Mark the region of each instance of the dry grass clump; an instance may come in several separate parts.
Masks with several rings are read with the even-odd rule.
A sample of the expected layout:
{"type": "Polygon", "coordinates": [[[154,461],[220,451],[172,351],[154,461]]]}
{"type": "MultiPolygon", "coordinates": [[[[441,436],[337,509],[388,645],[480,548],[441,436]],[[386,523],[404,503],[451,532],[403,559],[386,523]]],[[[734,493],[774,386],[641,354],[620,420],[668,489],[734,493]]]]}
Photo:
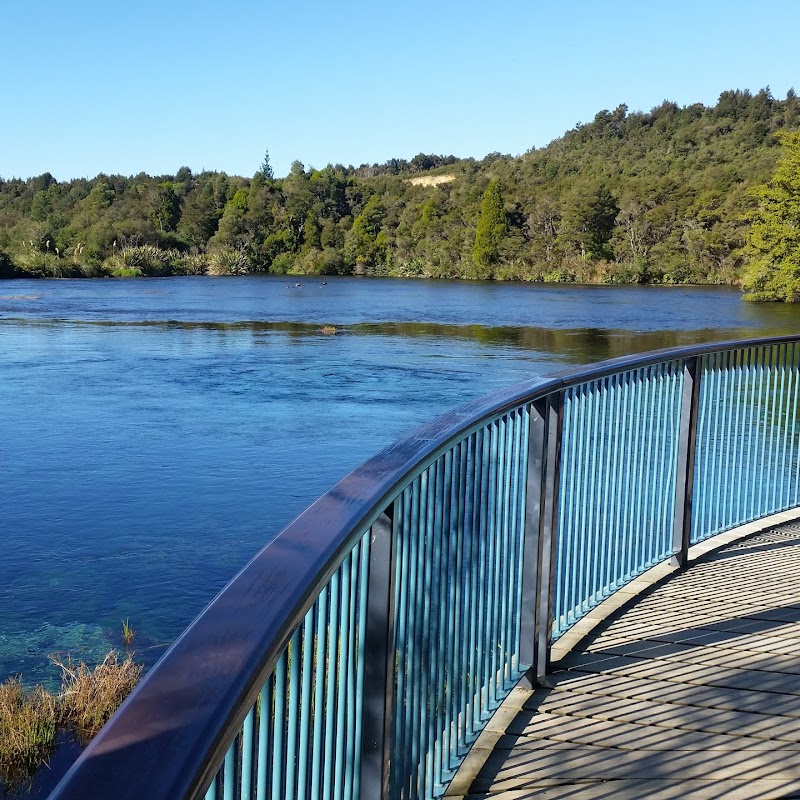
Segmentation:
{"type": "Polygon", "coordinates": [[[143,666],[134,663],[130,654],[120,661],[117,651],[112,651],[91,671],[83,661],[75,665],[69,656],[63,661],[51,656],[53,662],[62,669],[62,690],[59,699],[60,722],[75,728],[81,738],[88,740],[96,734],[137,684],[143,666]]]}
{"type": "Polygon", "coordinates": [[[0,777],[10,784],[29,778],[49,756],[55,744],[57,724],[56,699],[40,686],[35,687],[31,692],[26,692],[18,678],[11,678],[0,686],[0,777]]]}

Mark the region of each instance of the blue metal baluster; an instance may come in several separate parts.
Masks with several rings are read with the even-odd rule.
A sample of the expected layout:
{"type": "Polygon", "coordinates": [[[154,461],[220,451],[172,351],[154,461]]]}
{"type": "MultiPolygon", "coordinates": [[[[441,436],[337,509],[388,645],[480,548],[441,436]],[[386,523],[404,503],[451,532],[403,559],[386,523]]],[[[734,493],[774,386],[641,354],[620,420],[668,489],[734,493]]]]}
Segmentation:
{"type": "Polygon", "coordinates": [[[465,441],[455,445],[453,453],[453,477],[451,487],[451,516],[449,537],[452,543],[450,568],[448,605],[449,613],[447,626],[448,634],[448,671],[446,716],[448,720],[448,748],[446,752],[445,768],[449,773],[458,762],[460,738],[460,721],[463,710],[457,705],[462,695],[461,689],[464,665],[459,656],[459,645],[461,641],[462,605],[462,579],[464,532],[464,505],[466,494],[465,469],[465,441]]]}
{"type": "Polygon", "coordinates": [[[625,487],[625,519],[624,532],[622,581],[626,584],[631,578],[635,536],[633,512],[637,490],[636,482],[637,474],[637,453],[639,445],[640,431],[640,412],[642,388],[641,375],[639,370],[634,370],[631,374],[631,408],[628,433],[629,445],[626,456],[625,487]]]}
{"type": "Polygon", "coordinates": [[[456,620],[454,661],[456,670],[456,682],[457,690],[454,694],[454,704],[458,710],[454,717],[456,725],[453,754],[459,760],[465,748],[467,726],[469,681],[469,620],[471,600],[470,585],[471,564],[470,553],[472,531],[471,527],[473,479],[471,450],[473,437],[469,436],[461,445],[460,454],[461,483],[459,494],[459,514],[458,531],[459,535],[455,609],[456,620]]]}
{"type": "Polygon", "coordinates": [[[358,646],[359,633],[358,624],[362,617],[362,609],[358,607],[359,599],[364,599],[363,611],[366,612],[366,593],[360,590],[359,580],[362,573],[362,561],[364,561],[363,543],[370,535],[369,528],[367,534],[355,544],[351,558],[349,611],[347,647],[346,655],[349,662],[346,685],[345,722],[346,742],[343,750],[344,770],[344,782],[341,798],[345,800],[359,796],[352,791],[355,780],[354,772],[360,773],[360,741],[362,702],[357,690],[359,669],[361,670],[363,683],[363,654],[358,646]],[[358,749],[353,748],[358,741],[358,749]]]}
{"type": "Polygon", "coordinates": [[[761,494],[760,515],[766,515],[774,511],[769,499],[769,494],[772,488],[771,478],[774,460],[775,435],[777,419],[776,414],[778,383],[778,366],[779,348],[771,345],[767,350],[769,357],[769,363],[766,402],[765,424],[768,428],[769,434],[765,457],[766,464],[762,467],[763,483],[763,489],[761,494]]]}
{"type": "MultiPolygon", "coordinates": [[[[352,749],[352,760],[353,786],[349,794],[346,786],[345,796],[357,798],[361,795],[361,770],[359,766],[362,751],[364,706],[364,687],[366,663],[365,641],[367,622],[367,613],[371,539],[371,533],[369,529],[361,541],[357,601],[358,605],[357,634],[355,638],[356,654],[356,671],[355,702],[352,716],[355,732],[352,749]]],[[[398,523],[395,517],[393,521],[393,535],[396,542],[398,523]]],[[[398,508],[395,502],[395,513],[398,508]]]]}
{"type": "Polygon", "coordinates": [[[484,716],[485,702],[485,689],[488,679],[487,657],[489,646],[487,639],[487,621],[489,613],[487,600],[488,584],[487,580],[488,544],[488,512],[491,477],[490,465],[491,457],[491,426],[484,430],[481,455],[481,502],[479,512],[480,520],[479,525],[480,537],[478,591],[477,640],[476,712],[476,729],[481,730],[484,716]]]}
{"type": "Polygon", "coordinates": [[[636,414],[634,418],[635,426],[635,440],[633,448],[633,456],[631,481],[632,499],[629,512],[630,516],[629,532],[631,536],[628,547],[628,567],[626,572],[628,580],[632,579],[640,570],[641,557],[640,552],[641,535],[640,520],[641,498],[644,463],[644,455],[648,390],[648,383],[645,369],[638,369],[637,373],[636,414]]]}
{"type": "Polygon", "coordinates": [[[499,527],[497,516],[499,491],[498,487],[499,477],[498,461],[499,457],[499,422],[493,422],[490,428],[490,476],[488,501],[487,530],[488,558],[486,580],[486,604],[487,612],[485,624],[486,628],[484,675],[484,698],[482,719],[487,720],[494,709],[494,703],[497,669],[497,613],[498,599],[496,593],[497,589],[499,553],[497,540],[499,527]]]}
{"type": "Polygon", "coordinates": [[[713,502],[714,515],[713,520],[713,531],[721,531],[724,525],[723,519],[722,485],[724,481],[724,455],[722,444],[724,417],[724,398],[723,394],[724,372],[722,363],[723,353],[714,353],[715,375],[715,398],[713,410],[714,418],[713,449],[714,457],[714,468],[712,474],[713,502]]]}
{"type": "Polygon", "coordinates": [[[316,661],[314,667],[314,705],[312,750],[311,787],[310,794],[311,800],[319,800],[321,793],[322,779],[324,768],[323,725],[325,717],[324,709],[325,695],[325,680],[329,655],[329,651],[326,645],[326,640],[328,624],[328,588],[326,585],[320,593],[314,606],[315,618],[314,630],[315,636],[315,647],[316,661]]]}
{"type": "Polygon", "coordinates": [[[673,364],[665,364],[661,371],[661,401],[658,411],[658,448],[660,455],[657,469],[656,486],[651,505],[651,512],[653,516],[653,524],[658,531],[658,548],[656,552],[659,559],[668,558],[672,547],[670,532],[670,520],[667,516],[665,504],[667,495],[673,488],[669,480],[670,468],[670,460],[672,452],[672,433],[673,401],[676,381],[673,364]]]}
{"type": "Polygon", "coordinates": [[[731,352],[719,353],[721,368],[722,399],[718,410],[721,417],[720,439],[718,444],[720,456],[719,461],[721,466],[719,480],[719,494],[718,505],[721,511],[721,528],[728,529],[733,516],[729,503],[731,498],[730,493],[732,455],[730,449],[730,438],[731,426],[730,412],[731,408],[730,385],[730,362],[731,352]]]}
{"type": "Polygon", "coordinates": [[[421,523],[424,533],[423,581],[422,606],[420,632],[421,636],[420,688],[419,723],[420,745],[420,769],[419,790],[422,797],[429,797],[429,788],[431,776],[430,768],[432,757],[432,742],[429,735],[430,729],[430,716],[433,712],[431,697],[432,644],[430,627],[431,613],[431,595],[433,578],[432,567],[435,536],[433,528],[436,501],[435,494],[438,464],[434,462],[428,469],[425,516],[421,523]]]}
{"type": "Polygon", "coordinates": [[[407,723],[409,682],[407,677],[410,669],[408,651],[409,583],[412,569],[411,552],[411,517],[412,489],[408,485],[396,502],[396,521],[398,536],[397,544],[398,550],[395,578],[395,657],[397,661],[394,723],[394,737],[391,744],[390,767],[390,797],[397,800],[401,797],[404,777],[407,775],[408,733],[407,723]]]}
{"type": "Polygon", "coordinates": [[[725,526],[725,487],[727,467],[725,449],[725,431],[727,422],[725,353],[715,353],[715,362],[717,370],[716,379],[716,401],[714,407],[715,422],[714,457],[716,469],[714,475],[714,493],[713,506],[715,510],[715,530],[723,530],[725,526]]]}
{"type": "Polygon", "coordinates": [[[340,678],[338,660],[340,601],[340,585],[341,567],[333,574],[329,583],[328,632],[326,654],[327,665],[326,674],[324,741],[324,757],[323,796],[324,800],[332,800],[335,763],[336,725],[335,705],[336,701],[337,685],[340,678]]]}
{"type": "Polygon", "coordinates": [[[739,518],[737,500],[741,495],[743,475],[743,457],[744,414],[745,408],[743,379],[744,367],[743,361],[744,355],[742,350],[737,350],[732,353],[733,384],[731,414],[733,431],[732,436],[732,449],[731,460],[733,464],[734,475],[730,486],[731,498],[731,517],[738,522],[739,518]]]}
{"type": "Polygon", "coordinates": [[[619,558],[619,511],[621,487],[620,482],[621,465],[623,461],[623,452],[624,418],[622,410],[624,376],[617,374],[610,377],[609,394],[609,401],[613,411],[613,424],[611,428],[611,440],[613,445],[606,468],[608,474],[607,483],[606,525],[607,529],[608,554],[605,585],[608,595],[612,592],[617,582],[619,558]]]}
{"type": "Polygon", "coordinates": [[[300,647],[302,675],[300,694],[300,717],[296,797],[305,799],[308,773],[309,747],[310,743],[309,736],[312,709],[311,704],[312,674],[314,643],[314,627],[313,623],[314,611],[313,606],[306,615],[303,622],[301,643],[300,647]]]}
{"type": "Polygon", "coordinates": [[[274,673],[266,681],[260,693],[259,727],[258,744],[259,751],[257,777],[257,800],[267,800],[267,779],[274,741],[273,710],[274,684],[275,678],[274,673]]]}
{"type": "Polygon", "coordinates": [[[390,742],[390,765],[389,798],[396,800],[400,797],[405,761],[403,756],[406,751],[404,729],[406,698],[407,649],[406,640],[407,602],[408,598],[407,583],[409,572],[409,537],[408,532],[410,520],[410,488],[407,486],[395,501],[393,529],[397,551],[395,570],[395,593],[394,597],[395,629],[395,640],[390,646],[396,660],[393,721],[394,729],[390,742]]]}
{"type": "MultiPolygon", "coordinates": [[[[672,550],[671,534],[672,530],[672,523],[675,518],[676,510],[677,465],[679,448],[681,409],[684,386],[684,370],[682,362],[675,362],[673,366],[674,374],[672,389],[671,413],[669,418],[671,427],[670,432],[671,451],[667,467],[667,477],[669,490],[665,492],[666,552],[671,554],[672,550]]],[[[702,375],[702,366],[698,365],[698,370],[702,375]]]]}
{"type": "Polygon", "coordinates": [[[778,371],[778,405],[777,416],[774,423],[776,428],[776,442],[770,478],[772,486],[772,495],[770,499],[770,506],[773,512],[783,509],[782,495],[783,479],[783,467],[786,454],[786,442],[784,418],[784,402],[786,398],[787,381],[786,370],[788,354],[788,343],[777,347],[777,363],[776,367],[778,371]]]}
{"type": "Polygon", "coordinates": [[[349,642],[350,632],[351,570],[353,556],[352,552],[344,561],[340,569],[341,575],[341,591],[339,607],[339,631],[338,646],[336,650],[338,666],[336,672],[338,683],[336,695],[336,737],[333,800],[342,800],[345,759],[345,745],[347,733],[345,719],[348,700],[348,674],[350,667],[350,654],[347,646],[349,642]]]}
{"type": "Polygon", "coordinates": [[[451,748],[452,720],[452,686],[455,676],[452,659],[453,655],[453,632],[455,621],[453,610],[456,577],[452,566],[456,558],[457,534],[454,524],[458,511],[454,496],[456,484],[460,481],[459,464],[459,443],[444,456],[445,471],[443,486],[443,497],[444,509],[441,528],[442,544],[442,554],[439,627],[440,657],[442,672],[439,691],[439,750],[437,755],[435,784],[442,784],[447,778],[451,748]]]}
{"type": "Polygon", "coordinates": [[[796,345],[793,341],[789,347],[788,358],[788,379],[786,403],[785,437],[787,449],[782,460],[783,470],[783,475],[781,501],[781,507],[785,509],[791,506],[791,477],[794,473],[793,458],[794,454],[795,428],[795,410],[791,406],[797,402],[797,389],[796,380],[797,376],[796,357],[796,345]]]}
{"type": "Polygon", "coordinates": [[[493,534],[491,539],[493,552],[491,582],[492,614],[490,620],[491,662],[491,675],[489,687],[489,707],[492,711],[496,707],[500,693],[502,666],[501,640],[503,597],[502,577],[503,565],[503,537],[505,486],[504,488],[506,431],[505,419],[496,420],[493,433],[495,442],[493,450],[493,461],[495,473],[495,497],[491,507],[493,512],[493,534]]]}
{"type": "Polygon", "coordinates": [[[800,494],[800,483],[797,479],[796,457],[795,447],[798,440],[797,428],[798,416],[798,400],[800,396],[800,364],[798,364],[798,346],[793,342],[792,347],[793,380],[792,387],[792,407],[791,416],[787,423],[791,435],[789,459],[790,479],[794,481],[794,489],[793,493],[790,486],[788,495],[791,499],[786,505],[793,506],[798,505],[798,498],[800,494]]]}
{"type": "Polygon", "coordinates": [[[287,684],[288,648],[279,658],[275,668],[274,705],[274,715],[273,738],[274,736],[272,771],[272,798],[279,798],[282,794],[283,780],[285,773],[285,740],[286,734],[285,727],[287,684]]]}
{"type": "Polygon", "coordinates": [[[204,796],[205,800],[217,800],[217,776],[215,776],[211,784],[206,792],[204,796]]]}
{"type": "Polygon", "coordinates": [[[573,388],[564,391],[563,408],[563,422],[561,488],[559,495],[558,514],[559,535],[556,544],[556,570],[554,578],[554,617],[553,634],[556,638],[564,628],[566,617],[567,589],[565,577],[566,573],[565,562],[568,556],[568,544],[569,530],[566,525],[565,514],[565,509],[568,505],[569,489],[569,481],[571,470],[571,464],[569,458],[573,427],[573,388]]]}
{"type": "Polygon", "coordinates": [[[740,407],[739,398],[738,373],[739,355],[738,351],[730,351],[727,355],[727,367],[729,388],[727,397],[726,418],[727,435],[726,439],[727,479],[725,490],[727,498],[728,520],[729,528],[738,524],[738,516],[736,512],[736,486],[741,465],[738,439],[739,429],[739,413],[740,407]]]}
{"type": "Polygon", "coordinates": [[[646,510],[649,532],[646,559],[649,566],[665,558],[663,543],[664,538],[662,520],[660,513],[661,501],[663,493],[662,484],[663,466],[667,451],[664,445],[663,436],[668,391],[667,364],[660,364],[655,367],[653,381],[653,456],[649,476],[647,508],[646,510]]]}
{"type": "Polygon", "coordinates": [[[588,417],[587,422],[587,436],[586,447],[589,470],[585,493],[588,503],[587,513],[584,519],[584,533],[582,538],[584,542],[584,555],[582,559],[582,575],[580,595],[582,600],[580,616],[587,612],[596,602],[596,583],[593,578],[595,574],[599,547],[598,530],[595,524],[595,510],[597,502],[598,467],[599,413],[598,403],[599,397],[599,383],[593,381],[589,387],[587,402],[588,417]]]}
{"type": "Polygon", "coordinates": [[[604,505],[606,501],[605,477],[609,450],[607,403],[607,379],[602,379],[596,383],[595,397],[596,435],[597,444],[593,477],[594,490],[593,501],[593,512],[591,524],[595,545],[592,563],[592,585],[593,605],[606,595],[604,577],[608,548],[604,515],[604,505]]]}
{"type": "Polygon", "coordinates": [[[771,353],[769,348],[765,347],[761,349],[762,355],[762,367],[759,391],[759,427],[761,435],[759,456],[757,466],[760,481],[754,483],[755,489],[751,515],[754,519],[764,514],[763,498],[764,494],[764,475],[767,456],[767,444],[769,437],[770,420],[771,364],[771,353]]]}
{"type": "Polygon", "coordinates": [[[223,800],[234,800],[235,796],[235,776],[237,748],[236,747],[236,739],[227,750],[224,762],[223,781],[224,785],[223,792],[223,800]]]}
{"type": "Polygon", "coordinates": [[[523,480],[527,473],[527,451],[525,431],[527,431],[527,406],[514,412],[512,469],[511,522],[511,537],[512,545],[509,563],[509,585],[512,589],[508,620],[508,628],[506,634],[509,651],[508,663],[509,667],[508,677],[510,681],[516,681],[520,673],[520,612],[522,577],[522,536],[524,520],[522,512],[525,506],[525,487],[523,480]]]}
{"type": "Polygon", "coordinates": [[[301,690],[300,684],[301,644],[301,629],[298,627],[291,639],[289,650],[289,679],[287,695],[288,703],[288,710],[286,755],[284,760],[285,770],[285,777],[284,792],[285,800],[292,800],[296,793],[297,751],[297,739],[299,716],[299,706],[301,690]]]}
{"type": "Polygon", "coordinates": [[[430,704],[428,716],[428,755],[427,760],[428,796],[435,796],[434,786],[441,783],[441,710],[443,690],[444,666],[441,649],[444,626],[441,615],[446,611],[442,598],[444,588],[442,570],[445,554],[444,536],[446,513],[444,502],[447,467],[447,453],[436,461],[436,479],[434,487],[434,506],[430,530],[432,535],[432,581],[430,589],[429,639],[430,643],[429,668],[429,688],[430,704]]]}
{"type": "Polygon", "coordinates": [[[411,777],[411,797],[418,797],[421,790],[420,780],[421,768],[421,761],[425,754],[421,752],[421,730],[420,717],[424,712],[425,699],[422,687],[422,677],[425,664],[422,652],[422,627],[424,623],[424,600],[425,586],[424,582],[425,562],[425,521],[427,517],[428,487],[428,471],[422,473],[418,489],[418,515],[415,520],[417,545],[416,549],[415,592],[413,609],[414,617],[411,639],[414,649],[414,659],[411,673],[414,685],[411,708],[412,749],[410,779],[411,777]]]}
{"type": "Polygon", "coordinates": [[[588,501],[589,438],[588,434],[589,420],[587,405],[588,385],[583,385],[579,387],[578,416],[578,434],[574,443],[576,447],[575,462],[575,509],[577,513],[572,530],[573,542],[572,557],[568,565],[570,586],[569,619],[570,625],[579,618],[584,592],[582,577],[585,560],[586,524],[588,501]]]}
{"type": "Polygon", "coordinates": [[[510,475],[508,470],[509,462],[509,423],[507,415],[498,420],[498,464],[497,469],[498,483],[496,529],[495,589],[497,600],[494,625],[494,638],[496,658],[494,673],[495,679],[493,705],[502,701],[505,681],[505,639],[504,634],[507,622],[507,599],[510,588],[506,573],[509,555],[508,550],[508,503],[510,475]]]}
{"type": "Polygon", "coordinates": [[[747,439],[745,492],[740,499],[740,519],[744,521],[750,518],[751,479],[754,467],[753,458],[754,448],[753,439],[757,434],[757,430],[754,424],[755,410],[757,394],[758,351],[754,348],[748,348],[748,354],[749,358],[748,369],[749,385],[747,439]]]}
{"type": "Polygon", "coordinates": [[[470,501],[470,522],[469,537],[467,542],[469,549],[469,571],[468,575],[469,587],[467,595],[469,599],[469,622],[467,656],[467,670],[468,680],[466,687],[466,694],[468,698],[464,744],[468,745],[473,741],[476,733],[476,706],[475,697],[477,684],[476,679],[477,663],[479,598],[480,594],[478,581],[480,558],[480,519],[482,475],[482,430],[473,435],[471,446],[471,461],[472,491],[468,497],[470,501]]]}
{"type": "Polygon", "coordinates": [[[613,495],[616,491],[612,476],[617,458],[618,445],[617,436],[619,421],[616,387],[617,376],[613,375],[603,380],[603,410],[605,437],[602,498],[600,514],[600,522],[603,532],[603,553],[600,577],[604,595],[609,595],[612,580],[613,556],[613,527],[612,523],[613,495]]]}
{"type": "Polygon", "coordinates": [[[250,709],[243,724],[242,741],[242,763],[241,784],[239,797],[243,800],[251,800],[252,794],[253,762],[254,736],[255,706],[250,709]]]}

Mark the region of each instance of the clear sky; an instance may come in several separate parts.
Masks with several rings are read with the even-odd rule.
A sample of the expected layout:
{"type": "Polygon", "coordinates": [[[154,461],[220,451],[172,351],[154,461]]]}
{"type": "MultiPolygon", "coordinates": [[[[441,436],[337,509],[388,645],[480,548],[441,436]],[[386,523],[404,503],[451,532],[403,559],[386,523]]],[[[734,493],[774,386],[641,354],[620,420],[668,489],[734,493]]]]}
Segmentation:
{"type": "Polygon", "coordinates": [[[590,121],[598,111],[626,103],[631,110],[648,110],[663,101],[714,104],[723,89],[769,87],[781,99],[792,85],[800,91],[799,0],[546,0],[489,2],[420,0],[299,0],[130,0],[118,3],[95,0],[4,0],[0,23],[0,177],[28,177],[48,171],[60,180],[100,173],[172,174],[182,165],[252,176],[268,148],[276,176],[286,175],[293,159],[318,168],[328,163],[361,164],[424,152],[481,157],[492,150],[515,155],[546,144],[580,121],[590,121]]]}

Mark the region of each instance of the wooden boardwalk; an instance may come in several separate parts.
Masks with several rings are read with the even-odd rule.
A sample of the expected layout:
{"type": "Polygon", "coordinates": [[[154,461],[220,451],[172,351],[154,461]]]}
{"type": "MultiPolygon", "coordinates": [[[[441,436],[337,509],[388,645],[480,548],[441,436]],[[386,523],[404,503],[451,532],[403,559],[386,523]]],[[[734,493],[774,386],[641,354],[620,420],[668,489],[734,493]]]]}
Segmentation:
{"type": "Polygon", "coordinates": [[[737,798],[758,799],[800,797],[800,523],[792,523],[745,538],[699,559],[690,570],[665,579],[619,609],[556,665],[548,689],[537,689],[510,718],[478,775],[454,794],[512,800],[535,798],[582,800],[605,798],[737,798]]]}

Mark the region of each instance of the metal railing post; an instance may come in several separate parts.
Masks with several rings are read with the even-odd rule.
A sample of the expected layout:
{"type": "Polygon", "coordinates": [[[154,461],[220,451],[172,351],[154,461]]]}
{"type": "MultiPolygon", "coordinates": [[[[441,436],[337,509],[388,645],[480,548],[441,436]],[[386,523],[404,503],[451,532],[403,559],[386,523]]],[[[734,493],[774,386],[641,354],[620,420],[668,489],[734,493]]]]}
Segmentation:
{"type": "Polygon", "coordinates": [[[671,564],[683,570],[688,566],[688,552],[691,534],[692,510],[699,396],[702,368],[702,356],[694,356],[683,360],[683,384],[680,413],[678,452],[677,456],[675,509],[673,521],[673,542],[671,564]]]}
{"type": "Polygon", "coordinates": [[[368,657],[365,662],[360,791],[360,800],[372,800],[388,797],[391,734],[395,672],[394,633],[394,583],[395,577],[393,524],[394,504],[372,525],[370,551],[366,625],[364,647],[368,657]]]}
{"type": "Polygon", "coordinates": [[[541,681],[549,668],[550,641],[552,631],[555,549],[560,461],[563,392],[557,392],[531,404],[528,456],[521,612],[520,661],[532,665],[523,679],[530,689],[541,681]]]}

